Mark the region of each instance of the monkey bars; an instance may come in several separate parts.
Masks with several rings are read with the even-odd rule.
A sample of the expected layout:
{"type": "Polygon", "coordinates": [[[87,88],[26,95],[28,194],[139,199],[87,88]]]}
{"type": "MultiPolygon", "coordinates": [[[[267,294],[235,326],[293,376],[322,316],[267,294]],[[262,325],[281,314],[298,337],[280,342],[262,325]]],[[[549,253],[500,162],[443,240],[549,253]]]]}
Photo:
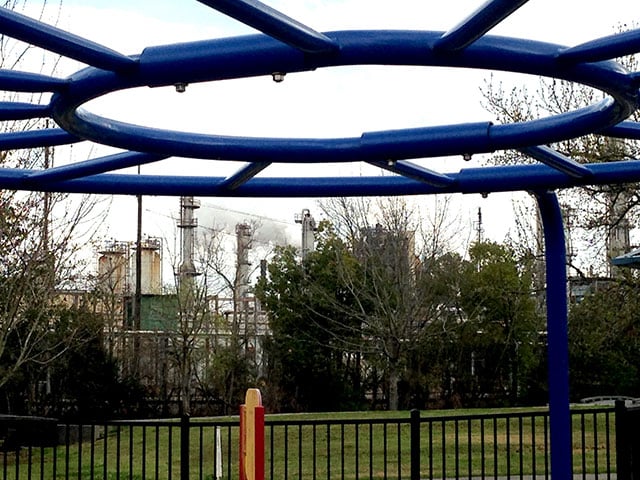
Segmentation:
{"type": "Polygon", "coordinates": [[[58,127],[0,134],[0,150],[29,149],[88,142],[122,149],[120,153],[42,170],[0,168],[0,188],[31,190],[123,194],[246,197],[298,197],[368,195],[410,195],[448,193],[483,193],[524,190],[536,192],[545,229],[548,284],[549,379],[551,419],[552,477],[563,480],[571,477],[571,458],[566,324],[567,318],[564,237],[559,208],[553,190],[577,186],[640,181],[640,161],[580,164],[552,149],[549,144],[593,133],[640,140],[640,125],[627,119],[640,107],[640,73],[627,71],[613,59],[640,51],[640,29],[568,46],[486,34],[524,4],[527,0],[489,0],[448,32],[371,30],[319,32],[256,0],[199,0],[204,4],[258,30],[260,34],[179,44],[151,46],[131,57],[7,9],[0,9],[0,33],[88,65],[64,79],[25,71],[0,70],[0,89],[10,92],[52,93],[47,103],[0,102],[0,121],[50,118],[58,127]],[[369,132],[350,138],[273,138],[200,134],[152,128],[102,117],[85,109],[87,102],[113,92],[144,86],[175,86],[179,91],[189,84],[261,76],[282,80],[287,73],[309,71],[327,67],[369,65],[443,67],[496,70],[544,76],[584,84],[604,92],[604,99],[584,108],[542,119],[502,125],[482,122],[369,132]],[[274,164],[320,164],[329,162],[364,162],[394,172],[393,176],[299,178],[260,176],[274,164]],[[114,171],[164,160],[170,162],[173,157],[246,163],[227,177],[155,175],[133,175],[114,171]],[[533,164],[463,169],[457,172],[439,172],[411,160],[492,152],[514,148],[537,162],[533,164]]]}

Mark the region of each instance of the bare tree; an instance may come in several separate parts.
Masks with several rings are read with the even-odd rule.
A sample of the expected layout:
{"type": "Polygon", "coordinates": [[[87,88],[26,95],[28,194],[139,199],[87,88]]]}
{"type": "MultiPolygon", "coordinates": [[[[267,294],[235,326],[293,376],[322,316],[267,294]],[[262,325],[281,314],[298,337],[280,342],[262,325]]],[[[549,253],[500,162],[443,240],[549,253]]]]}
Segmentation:
{"type": "Polygon", "coordinates": [[[250,275],[248,253],[251,247],[251,225],[240,223],[237,236],[237,249],[246,249],[244,254],[231,252],[229,235],[222,229],[209,228],[200,229],[194,241],[193,257],[193,270],[186,274],[180,272],[177,259],[173,268],[177,272],[175,285],[170,288],[170,294],[175,300],[175,310],[164,318],[162,333],[167,340],[167,352],[172,382],[178,389],[182,412],[189,414],[192,410],[191,400],[196,390],[212,393],[212,382],[217,388],[215,393],[229,404],[237,404],[237,393],[246,389],[249,342],[254,336],[249,319],[254,313],[250,305],[248,293],[250,275]]]}
{"type": "Polygon", "coordinates": [[[130,251],[130,246],[128,242],[108,241],[99,249],[98,272],[94,280],[95,285],[94,294],[96,305],[96,309],[103,319],[103,330],[107,352],[110,358],[115,358],[118,354],[117,343],[122,340],[122,331],[124,326],[125,312],[124,296],[129,293],[129,286],[127,282],[128,266],[130,251]]]}
{"type": "MultiPolygon", "coordinates": [[[[601,269],[608,263],[608,258],[621,254],[627,246],[618,237],[638,222],[640,197],[637,193],[637,184],[621,185],[588,186],[560,192],[561,200],[567,212],[580,210],[580,215],[569,220],[573,224],[574,243],[580,242],[588,246],[599,245],[595,253],[591,247],[587,249],[589,255],[597,255],[600,260],[591,257],[585,260],[592,266],[599,262],[601,269]]],[[[536,89],[532,92],[525,86],[509,88],[491,76],[482,89],[484,107],[496,116],[500,123],[512,123],[526,121],[550,115],[555,115],[587,106],[599,100],[603,94],[587,86],[563,81],[540,78],[536,89]]],[[[640,153],[640,143],[601,135],[588,135],[568,140],[553,145],[559,152],[582,163],[619,161],[637,158],[640,153]]],[[[493,154],[489,161],[494,164],[532,163],[534,161],[514,149],[493,154]]],[[[637,71],[638,61],[637,57],[627,57],[620,60],[629,71],[637,71]]],[[[639,119],[636,111],[634,119],[639,119]]]]}
{"type": "Polygon", "coordinates": [[[444,238],[445,232],[439,228],[446,226],[446,213],[438,210],[430,222],[431,230],[422,229],[415,209],[410,206],[405,198],[381,198],[375,202],[358,199],[333,199],[322,203],[323,211],[336,223],[336,232],[341,232],[356,261],[357,267],[343,255],[336,262],[337,274],[342,284],[347,288],[351,302],[337,307],[343,309],[363,338],[362,347],[368,362],[383,371],[386,378],[389,408],[397,410],[399,402],[398,386],[406,357],[424,337],[434,331],[433,326],[444,320],[452,311],[443,304],[447,296],[441,296],[433,281],[433,261],[447,250],[437,237],[444,238]]]}
{"type": "Polygon", "coordinates": [[[255,299],[251,279],[259,263],[252,261],[252,255],[255,245],[255,236],[260,226],[260,222],[256,220],[237,223],[235,229],[235,244],[234,255],[229,255],[229,248],[225,248],[220,235],[205,234],[202,238],[205,249],[209,254],[203,256],[201,264],[211,277],[216,279],[216,298],[226,295],[230,300],[231,311],[225,312],[224,322],[226,341],[217,345],[216,354],[209,376],[210,381],[225,398],[226,404],[235,404],[241,397],[243,391],[249,386],[247,382],[256,378],[260,369],[260,355],[262,338],[265,334],[266,325],[255,299]]]}
{"type": "MultiPolygon", "coordinates": [[[[82,276],[83,263],[78,256],[84,245],[93,235],[104,211],[97,208],[99,202],[93,197],[51,193],[4,191],[0,195],[0,386],[4,385],[26,364],[33,362],[44,364],[50,362],[63,352],[66,346],[74,340],[74,332],[70,332],[61,340],[51,343],[51,332],[57,320],[54,307],[61,302],[60,289],[76,286],[82,276]]],[[[44,58],[34,49],[4,36],[0,36],[0,67],[6,69],[22,69],[37,65],[41,72],[55,70],[57,61],[44,58]]],[[[0,167],[46,169],[54,165],[54,150],[50,148],[0,151],[0,167]]],[[[32,119],[30,120],[4,122],[0,127],[4,133],[49,127],[48,120],[32,119]]],[[[5,95],[4,100],[38,103],[42,94],[25,94],[13,93],[5,95]]],[[[8,1],[3,3],[3,8],[22,9],[26,2],[8,1]]],[[[45,3],[40,12],[41,17],[51,7],[55,13],[56,6],[45,3]]]]}
{"type": "Polygon", "coordinates": [[[92,237],[99,219],[95,216],[95,202],[88,198],[78,199],[67,196],[3,191],[0,195],[0,217],[0,257],[2,261],[0,269],[0,288],[2,292],[0,304],[0,359],[11,357],[10,363],[2,362],[3,368],[0,374],[0,386],[4,385],[25,363],[34,362],[43,364],[51,361],[65,349],[69,342],[74,341],[73,332],[69,332],[62,343],[49,344],[46,340],[57,319],[52,314],[52,307],[61,302],[60,291],[76,285],[82,276],[83,265],[78,256],[86,239],[92,237]]]}

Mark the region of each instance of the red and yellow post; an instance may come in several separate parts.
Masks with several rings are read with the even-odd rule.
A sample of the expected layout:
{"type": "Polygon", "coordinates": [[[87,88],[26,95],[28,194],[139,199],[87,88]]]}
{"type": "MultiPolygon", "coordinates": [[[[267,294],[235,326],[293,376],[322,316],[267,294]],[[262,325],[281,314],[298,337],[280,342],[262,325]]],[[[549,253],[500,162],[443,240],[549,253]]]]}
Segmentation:
{"type": "Polygon", "coordinates": [[[245,396],[245,402],[240,408],[240,464],[239,468],[240,476],[240,480],[264,480],[264,409],[262,402],[260,391],[257,389],[248,389],[245,396]]]}

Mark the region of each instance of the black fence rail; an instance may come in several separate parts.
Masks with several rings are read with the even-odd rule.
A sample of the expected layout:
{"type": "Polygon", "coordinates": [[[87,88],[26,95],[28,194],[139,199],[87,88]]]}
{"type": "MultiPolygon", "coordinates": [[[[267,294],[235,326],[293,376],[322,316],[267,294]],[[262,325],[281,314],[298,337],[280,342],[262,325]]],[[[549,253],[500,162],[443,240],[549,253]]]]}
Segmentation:
{"type": "MultiPolygon", "coordinates": [[[[427,412],[414,411],[391,418],[345,418],[343,413],[320,419],[267,418],[265,428],[265,476],[267,480],[453,479],[550,478],[549,435],[548,412],[543,410],[523,410],[506,413],[457,416],[432,416],[427,412]]],[[[206,480],[238,479],[238,419],[205,420],[184,418],[173,421],[132,421],[110,422],[99,425],[58,425],[55,441],[50,433],[46,437],[26,438],[19,418],[0,419],[4,441],[0,459],[0,475],[8,480],[96,479],[113,480],[129,479],[206,480]]],[[[572,410],[573,446],[573,468],[575,477],[592,480],[616,478],[616,425],[614,408],[572,410]]]]}

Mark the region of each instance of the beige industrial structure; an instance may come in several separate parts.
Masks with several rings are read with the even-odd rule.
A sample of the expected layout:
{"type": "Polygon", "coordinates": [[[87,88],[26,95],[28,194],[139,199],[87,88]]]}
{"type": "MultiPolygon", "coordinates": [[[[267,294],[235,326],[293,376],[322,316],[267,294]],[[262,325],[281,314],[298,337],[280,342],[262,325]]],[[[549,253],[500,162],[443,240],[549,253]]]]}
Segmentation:
{"type": "MultiPolygon", "coordinates": [[[[99,287],[106,292],[118,295],[127,295],[136,290],[135,261],[135,251],[137,247],[136,242],[117,241],[113,240],[105,243],[104,247],[100,250],[98,262],[99,287]]],[[[158,295],[162,293],[162,239],[154,237],[148,237],[141,242],[141,292],[145,295],[158,295]]]]}
{"type": "Polygon", "coordinates": [[[200,206],[200,202],[192,197],[180,197],[180,217],[177,223],[180,235],[180,263],[175,272],[177,284],[169,293],[162,291],[162,240],[150,236],[141,242],[140,295],[136,295],[136,242],[108,241],[99,252],[98,267],[99,272],[98,291],[102,293],[101,310],[105,316],[105,340],[111,353],[119,357],[125,374],[134,375],[156,396],[175,408],[177,395],[183,382],[180,376],[182,368],[174,362],[181,341],[188,337],[189,346],[194,359],[191,390],[197,399],[201,379],[205,378],[218,349],[230,344],[232,338],[241,343],[260,374],[262,370],[263,339],[269,334],[268,320],[251,290],[250,254],[254,229],[247,223],[236,224],[236,271],[232,294],[225,298],[216,295],[201,299],[207,304],[199,305],[194,312],[186,311],[181,299],[181,289],[193,282],[199,274],[193,258],[198,224],[195,212],[200,206]]]}

